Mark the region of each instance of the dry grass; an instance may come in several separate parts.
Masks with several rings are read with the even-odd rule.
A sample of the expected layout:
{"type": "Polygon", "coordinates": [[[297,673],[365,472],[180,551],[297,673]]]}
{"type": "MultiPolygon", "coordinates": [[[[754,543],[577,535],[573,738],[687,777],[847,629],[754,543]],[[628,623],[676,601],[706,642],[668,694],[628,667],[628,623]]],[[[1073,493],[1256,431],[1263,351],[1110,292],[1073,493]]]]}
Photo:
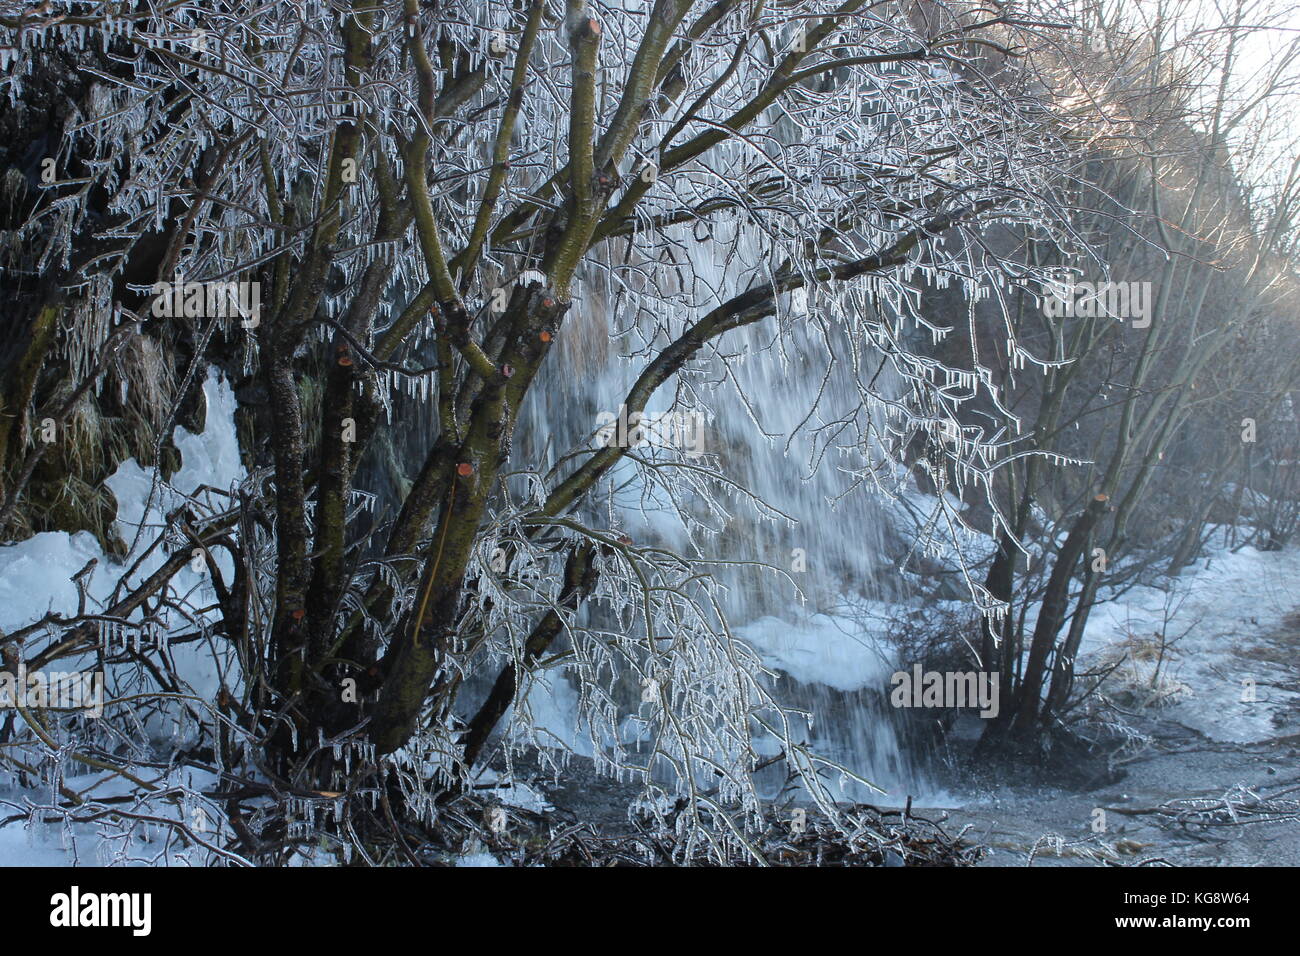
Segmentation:
{"type": "Polygon", "coordinates": [[[1179,655],[1176,650],[1165,645],[1160,634],[1141,635],[1130,633],[1126,638],[1110,646],[1104,653],[1101,662],[1103,669],[1115,668],[1106,681],[1106,689],[1114,699],[1143,708],[1167,706],[1194,694],[1192,687],[1179,678],[1179,655]]]}

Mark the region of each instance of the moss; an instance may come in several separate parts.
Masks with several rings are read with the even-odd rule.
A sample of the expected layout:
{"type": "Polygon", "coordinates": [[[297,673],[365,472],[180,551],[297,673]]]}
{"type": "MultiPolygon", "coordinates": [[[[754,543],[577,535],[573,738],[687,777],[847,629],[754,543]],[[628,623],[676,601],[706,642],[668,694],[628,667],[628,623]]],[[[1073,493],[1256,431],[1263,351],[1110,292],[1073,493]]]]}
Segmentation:
{"type": "Polygon", "coordinates": [[[106,553],[116,558],[125,556],[128,546],[116,528],[118,503],[112,491],[105,485],[91,486],[75,475],[67,475],[58,483],[37,486],[42,495],[33,495],[27,508],[30,532],[61,531],[72,533],[87,531],[93,535],[106,553]]]}
{"type": "Polygon", "coordinates": [[[177,422],[193,434],[200,434],[205,430],[207,421],[208,407],[206,394],[203,388],[201,379],[196,379],[195,384],[183,398],[178,410],[177,422]]]}
{"type": "Polygon", "coordinates": [[[10,463],[10,459],[20,457],[18,443],[13,439],[33,394],[41,368],[50,349],[57,328],[58,306],[51,305],[40,310],[30,326],[27,346],[13,364],[4,370],[4,379],[9,383],[0,394],[3,412],[0,416],[0,468],[10,463]]]}
{"type": "Polygon", "coordinates": [[[162,446],[162,461],[158,464],[164,479],[170,481],[183,465],[183,457],[175,444],[170,440],[162,446]]]}
{"type": "MultiPolygon", "coordinates": [[[[124,556],[127,545],[116,530],[117,501],[104,482],[125,460],[134,459],[147,469],[157,464],[169,480],[181,466],[181,454],[170,439],[162,446],[162,461],[156,462],[158,431],[167,420],[175,391],[174,370],[166,347],[142,335],[128,338],[96,387],[82,396],[57,432],[54,443],[44,452],[4,533],[15,541],[43,531],[91,532],[109,555],[124,556]]],[[[15,412],[0,425],[1,432],[7,424],[11,439],[6,477],[12,481],[24,457],[41,441],[41,420],[54,417],[72,395],[75,386],[61,366],[45,364],[39,369],[40,383],[5,392],[5,409],[15,412]]],[[[198,393],[181,411],[184,425],[201,428],[207,416],[201,388],[198,393]]]]}
{"type": "Polygon", "coordinates": [[[304,444],[308,461],[313,460],[317,450],[320,446],[321,434],[322,409],[325,396],[324,382],[313,375],[303,375],[298,378],[298,389],[304,435],[304,444]]]}
{"type": "Polygon", "coordinates": [[[234,417],[236,428],[237,444],[242,465],[246,471],[251,472],[257,467],[254,451],[257,447],[257,410],[242,404],[236,408],[234,417]]]}

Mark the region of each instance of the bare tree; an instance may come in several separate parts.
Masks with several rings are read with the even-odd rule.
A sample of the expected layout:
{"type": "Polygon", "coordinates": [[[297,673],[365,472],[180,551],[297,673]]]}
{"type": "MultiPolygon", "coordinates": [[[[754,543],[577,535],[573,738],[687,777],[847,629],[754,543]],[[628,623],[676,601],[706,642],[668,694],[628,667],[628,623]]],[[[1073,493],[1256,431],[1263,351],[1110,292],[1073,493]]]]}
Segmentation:
{"type": "Polygon", "coordinates": [[[1054,470],[1031,458],[1009,470],[1009,507],[1017,519],[1002,537],[985,583],[996,597],[1021,605],[1019,616],[985,623],[983,655],[1000,662],[1004,699],[1013,702],[985,737],[1033,744],[1066,706],[1073,687],[1074,664],[1099,587],[1118,589],[1158,563],[1175,572],[1199,549],[1207,516],[1246,449],[1241,425],[1266,419],[1285,428],[1296,377],[1288,229],[1296,208],[1294,144],[1263,132],[1283,128],[1278,111],[1295,89],[1298,46],[1288,38],[1258,75],[1245,75],[1238,60],[1287,16],[1286,11],[1244,0],[1217,12],[1177,3],[1099,19],[1083,46],[1054,60],[1068,99],[1078,103],[1086,120],[1101,103],[1108,121],[1103,133],[1088,136],[1079,177],[1078,230],[1104,239],[1057,262],[1070,274],[1067,310],[1021,309],[1022,327],[1061,363],[1040,380],[1006,384],[1009,405],[1036,410],[1035,446],[1081,466],[1054,470]],[[1016,564],[1028,550],[1051,556],[1051,572],[1036,584],[1026,575],[1016,595],[1016,564]],[[1037,610],[1032,636],[1023,632],[1028,609],[1037,610]],[[1031,532],[1031,510],[1044,509],[1031,532]],[[1074,291],[1079,276],[1086,278],[1084,293],[1074,291]],[[1131,310],[1149,289],[1144,308],[1131,310]]]}

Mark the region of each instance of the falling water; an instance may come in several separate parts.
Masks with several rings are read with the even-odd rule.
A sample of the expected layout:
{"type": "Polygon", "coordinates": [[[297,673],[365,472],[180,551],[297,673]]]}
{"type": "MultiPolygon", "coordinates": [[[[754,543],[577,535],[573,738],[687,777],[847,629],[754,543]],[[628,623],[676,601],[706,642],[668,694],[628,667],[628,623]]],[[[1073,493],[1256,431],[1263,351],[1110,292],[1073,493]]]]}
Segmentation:
{"type": "MultiPolygon", "coordinates": [[[[706,554],[726,561],[763,563],[781,569],[786,575],[750,568],[718,572],[728,587],[725,608],[734,631],[762,653],[766,664],[776,671],[780,700],[814,715],[806,739],[817,752],[837,761],[888,792],[882,797],[853,784],[843,797],[893,803],[928,791],[923,772],[886,700],[890,674],[898,668],[889,642],[890,618],[913,598],[907,575],[898,570],[909,544],[892,523],[889,502],[865,484],[854,489],[854,471],[864,464],[860,445],[849,454],[827,446],[817,427],[858,406],[858,390],[844,365],[826,372],[827,344],[811,333],[812,321],[796,311],[781,318],[787,335],[774,343],[775,320],[727,333],[715,354],[693,363],[685,377],[706,410],[702,436],[704,457],[767,503],[770,509],[729,501],[730,519],[714,523],[715,534],[694,538],[706,554]]],[[[579,289],[553,355],[521,412],[514,455],[543,469],[619,414],[620,403],[647,360],[623,357],[636,343],[610,333],[632,323],[608,289],[579,289]]],[[[691,552],[688,532],[675,515],[634,479],[630,464],[612,483],[628,482],[615,508],[615,521],[638,543],[691,552]]],[[[670,381],[655,394],[647,412],[661,414],[698,407],[689,396],[673,405],[674,383],[670,381]]],[[[709,263],[696,263],[697,275],[721,280],[709,263]]],[[[880,463],[879,449],[865,449],[880,463]]]]}

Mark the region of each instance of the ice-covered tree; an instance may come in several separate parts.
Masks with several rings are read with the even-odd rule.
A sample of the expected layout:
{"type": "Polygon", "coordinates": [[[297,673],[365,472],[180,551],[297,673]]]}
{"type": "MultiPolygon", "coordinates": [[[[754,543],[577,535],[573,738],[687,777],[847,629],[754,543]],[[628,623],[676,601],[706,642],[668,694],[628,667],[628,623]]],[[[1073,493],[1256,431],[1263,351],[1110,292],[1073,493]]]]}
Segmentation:
{"type": "MultiPolygon", "coordinates": [[[[516,428],[541,372],[566,375],[567,338],[597,322],[631,367],[631,388],[606,403],[634,415],[671,390],[670,409],[709,417],[709,394],[696,373],[750,334],[762,336],[745,360],[783,366],[790,346],[853,384],[851,404],[819,396],[803,427],[822,429],[824,460],[864,485],[890,481],[890,464],[919,442],[939,484],[986,496],[993,468],[1019,449],[1014,428],[972,426],[960,413],[972,401],[1000,404],[992,354],[941,362],[923,344],[942,334],[917,307],[922,285],[960,285],[966,302],[1042,293],[1044,274],[1006,249],[1027,234],[1048,245],[1070,238],[1059,195],[1070,160],[1031,55],[1058,30],[1034,4],[797,0],[485,0],[229,3],[0,2],[1,95],[17,106],[55,85],[66,102],[38,134],[26,135],[4,268],[17,284],[27,366],[61,369],[71,410],[135,340],[166,337],[188,360],[171,393],[179,401],[215,360],[239,380],[249,480],[223,496],[192,497],[158,537],[169,559],[145,580],[128,576],[105,607],[43,621],[46,661],[81,648],[99,618],[201,633],[229,663],[217,700],[181,703],[207,731],[205,758],[241,798],[375,790],[386,771],[414,819],[436,811],[432,796],[463,779],[514,704],[508,743],[537,738],[520,696],[532,671],[557,664],[571,669],[598,765],[645,782],[652,813],[666,812],[722,855],[758,811],[755,738],[766,734],[829,811],[816,757],[795,738],[754,651],[730,635],[713,571],[743,560],[714,548],[701,514],[773,509],[738,486],[714,456],[650,455],[595,430],[569,448],[541,448],[516,428]],[[408,424],[392,413],[400,396],[417,396],[433,410],[418,472],[393,511],[373,514],[358,476],[369,453],[408,424]],[[631,541],[601,507],[611,483],[630,479],[666,492],[702,541],[691,554],[631,541]],[[168,579],[197,552],[211,574],[216,608],[198,614],[168,579]],[[624,745],[629,683],[640,690],[641,747],[624,745]]],[[[22,388],[9,434],[1,517],[14,513],[45,447],[30,440],[32,386],[22,388]]],[[[1009,321],[999,351],[1029,376],[1041,359],[1019,345],[1009,321]]],[[[956,531],[961,520],[941,498],[935,529],[956,531]]],[[[156,424],[159,447],[176,421],[175,407],[156,424]]]]}

